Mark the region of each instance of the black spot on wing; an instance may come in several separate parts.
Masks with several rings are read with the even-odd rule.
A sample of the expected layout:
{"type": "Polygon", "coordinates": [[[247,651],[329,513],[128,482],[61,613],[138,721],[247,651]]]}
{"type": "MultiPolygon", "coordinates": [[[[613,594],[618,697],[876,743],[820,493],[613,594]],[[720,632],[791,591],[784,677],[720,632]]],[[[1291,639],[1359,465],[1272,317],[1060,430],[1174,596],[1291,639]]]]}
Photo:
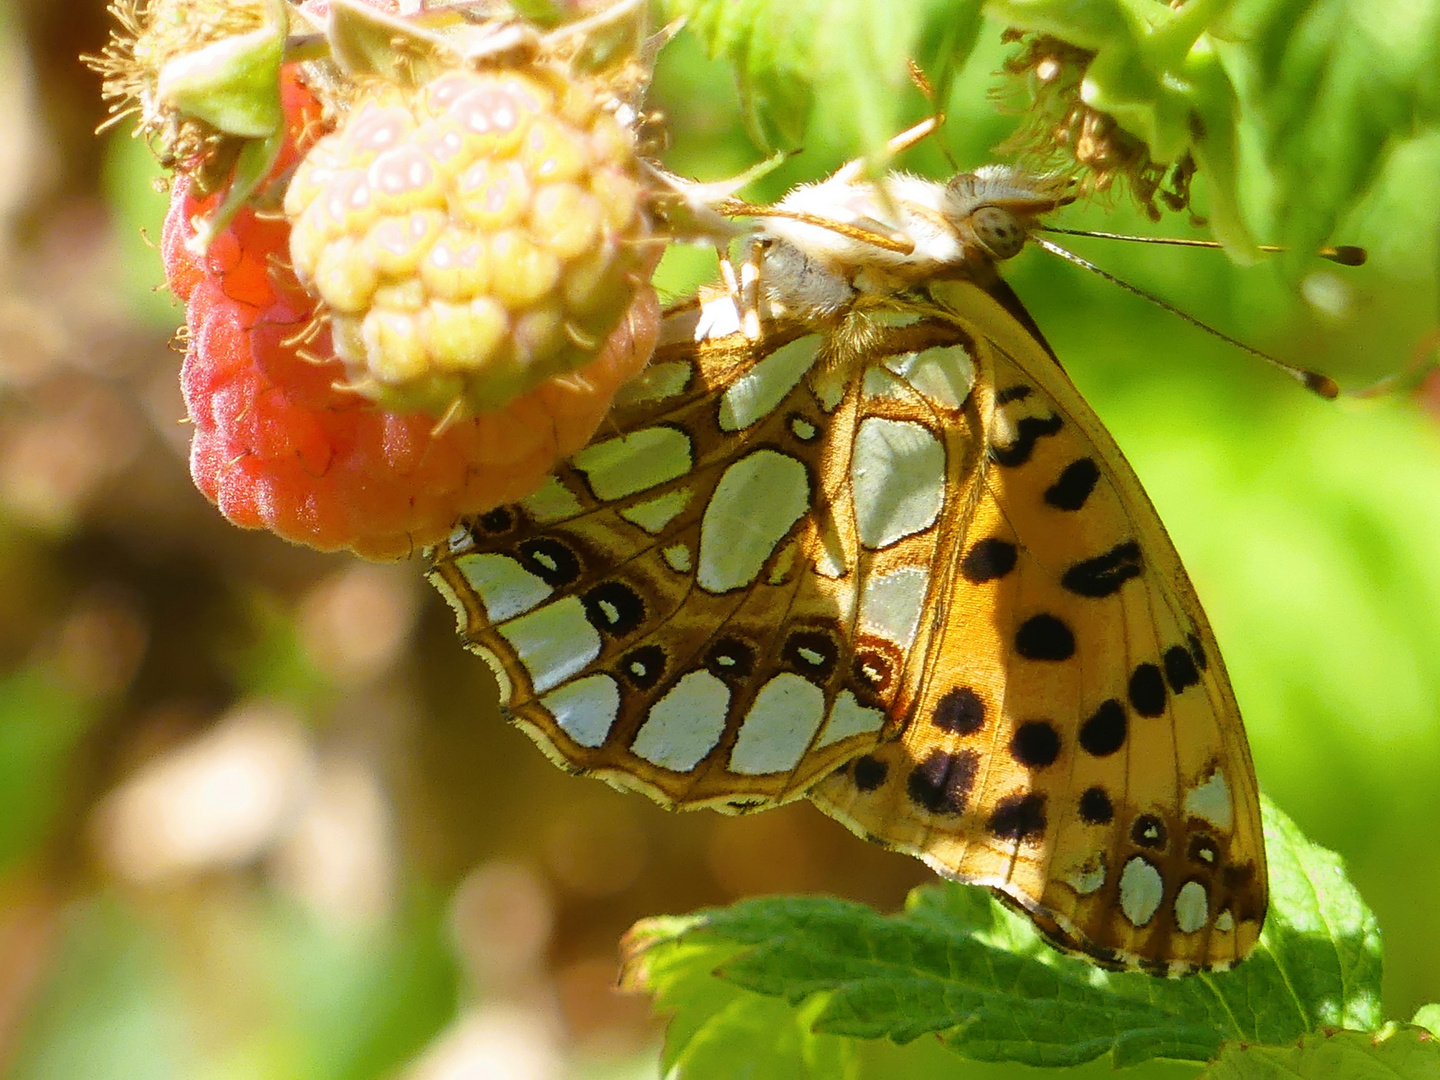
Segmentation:
{"type": "Polygon", "coordinates": [[[1033,720],[1019,725],[1012,736],[1010,747],[1011,757],[1021,766],[1038,769],[1052,765],[1059,756],[1061,748],[1061,739],[1053,724],[1047,720],[1033,720]]]}
{"type": "Polygon", "coordinates": [[[1163,851],[1167,842],[1167,831],[1164,823],[1158,816],[1151,814],[1141,814],[1135,820],[1131,829],[1131,840],[1139,847],[1163,851]]]}
{"type": "Polygon", "coordinates": [[[1082,793],[1079,802],[1079,811],[1081,818],[1085,823],[1093,825],[1106,825],[1113,819],[1114,813],[1113,803],[1106,792],[1098,786],[1092,786],[1082,793]]]}
{"type": "Polygon", "coordinates": [[[1135,712],[1144,717],[1158,717],[1164,713],[1167,697],[1165,682],[1159,667],[1152,663],[1142,663],[1136,667],[1130,679],[1128,690],[1131,705],[1135,712]]]}
{"type": "Polygon", "coordinates": [[[1079,743],[1083,750],[1095,757],[1104,757],[1114,753],[1123,745],[1127,732],[1127,718],[1123,707],[1119,701],[1110,698],[1099,705],[1093,714],[1082,724],[1079,736],[1079,743]]]}
{"type": "Polygon", "coordinates": [[[852,779],[856,787],[862,792],[872,792],[882,785],[888,773],[888,764],[868,754],[855,760],[852,771],[852,779]]]}
{"type": "Polygon", "coordinates": [[[1057,434],[1065,426],[1060,416],[1053,414],[1044,418],[1029,416],[1021,418],[1015,425],[1015,438],[1008,446],[993,444],[990,449],[990,455],[993,461],[1004,467],[1014,467],[1025,464],[1030,458],[1039,439],[1057,434]]]}
{"type": "Polygon", "coordinates": [[[1214,840],[1203,834],[1196,834],[1191,837],[1187,851],[1187,856],[1191,861],[1204,866],[1212,868],[1218,864],[1220,856],[1218,847],[1214,840]]]}
{"type": "Polygon", "coordinates": [[[706,653],[705,666],[713,674],[725,681],[743,681],[749,677],[755,666],[755,650],[748,644],[734,637],[723,637],[714,643],[706,653]]]}
{"type": "Polygon", "coordinates": [[[1166,678],[1172,692],[1178,694],[1199,682],[1200,675],[1192,655],[1185,647],[1176,645],[1165,652],[1163,659],[1166,678]]]}
{"type": "Polygon", "coordinates": [[[1199,637],[1191,632],[1187,637],[1187,644],[1199,670],[1204,671],[1208,666],[1208,658],[1199,637]]]}
{"type": "Polygon", "coordinates": [[[936,750],[930,753],[924,761],[914,767],[907,779],[907,794],[914,803],[931,813],[942,814],[958,814],[964,810],[979,767],[979,755],[971,750],[952,753],[936,750]]]}
{"type": "Polygon", "coordinates": [[[481,515],[476,520],[476,524],[479,529],[492,536],[503,534],[513,529],[516,523],[516,519],[513,511],[507,507],[497,507],[481,515]]]}
{"type": "Polygon", "coordinates": [[[581,575],[581,562],[579,556],[568,544],[551,537],[539,537],[524,542],[517,546],[516,550],[524,567],[553,588],[562,588],[576,581],[581,575]]]}
{"type": "Polygon", "coordinates": [[[1139,544],[1132,540],[1127,540],[1117,545],[1108,552],[1076,563],[1066,570],[1061,579],[1062,586],[1073,594],[1089,598],[1103,598],[1115,594],[1127,581],[1142,574],[1141,553],[1139,544]]]}
{"type": "Polygon", "coordinates": [[[1046,817],[1044,811],[1045,795],[1033,792],[1020,795],[1013,795],[1001,799],[987,822],[987,828],[992,835],[998,838],[1019,841],[1036,838],[1043,835],[1046,825],[1046,817]]]}
{"type": "Polygon", "coordinates": [[[1015,633],[1015,650],[1023,657],[1034,660],[1059,661],[1068,660],[1075,652],[1075,642],[1073,634],[1066,624],[1054,615],[1043,613],[1028,618],[1015,633]]]}
{"type": "Polygon", "coordinates": [[[627,681],[638,689],[650,689],[658,683],[665,672],[666,658],[663,650],[659,645],[649,644],[635,649],[621,658],[619,666],[627,681]]]}
{"type": "Polygon", "coordinates": [[[987,538],[979,541],[968,551],[961,563],[961,575],[972,584],[980,584],[999,579],[1010,573],[1015,567],[1018,557],[1018,550],[1015,544],[999,538],[987,538]]]}
{"type": "Polygon", "coordinates": [[[813,681],[823,683],[833,671],[840,651],[834,637],[824,630],[799,630],[790,634],[782,650],[782,659],[794,669],[813,681]]]}
{"type": "Polygon", "coordinates": [[[586,592],[581,598],[587,620],[598,630],[613,637],[623,637],[636,629],[645,620],[645,606],[639,594],[622,582],[612,580],[600,583],[586,592]]]}
{"type": "Polygon", "coordinates": [[[856,645],[851,661],[852,688],[856,693],[858,699],[870,705],[880,704],[880,697],[893,689],[898,673],[904,666],[904,657],[902,651],[892,643],[876,637],[863,636],[856,645]]]}
{"type": "Polygon", "coordinates": [[[984,702],[971,687],[954,687],[945,692],[936,704],[931,717],[934,726],[946,732],[961,735],[970,735],[979,731],[984,724],[986,715],[984,702]]]}
{"type": "Polygon", "coordinates": [[[1082,457],[1066,466],[1057,479],[1044,493],[1044,501],[1053,508],[1066,511],[1077,511],[1084,506],[1100,477],[1100,471],[1094,460],[1088,457],[1082,457]]]}

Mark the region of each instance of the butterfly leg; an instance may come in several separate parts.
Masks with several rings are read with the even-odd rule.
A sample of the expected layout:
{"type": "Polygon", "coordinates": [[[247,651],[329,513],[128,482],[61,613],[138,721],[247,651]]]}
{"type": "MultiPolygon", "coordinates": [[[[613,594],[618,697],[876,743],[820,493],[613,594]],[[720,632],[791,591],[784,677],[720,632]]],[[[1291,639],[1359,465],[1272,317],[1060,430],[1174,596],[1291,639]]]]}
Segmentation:
{"type": "Polygon", "coordinates": [[[740,264],[738,278],[734,262],[726,249],[717,249],[721,276],[728,296],[736,312],[739,328],[747,341],[758,342],[761,336],[760,319],[760,274],[766,243],[759,239],[750,239],[747,243],[745,260],[740,264]]]}

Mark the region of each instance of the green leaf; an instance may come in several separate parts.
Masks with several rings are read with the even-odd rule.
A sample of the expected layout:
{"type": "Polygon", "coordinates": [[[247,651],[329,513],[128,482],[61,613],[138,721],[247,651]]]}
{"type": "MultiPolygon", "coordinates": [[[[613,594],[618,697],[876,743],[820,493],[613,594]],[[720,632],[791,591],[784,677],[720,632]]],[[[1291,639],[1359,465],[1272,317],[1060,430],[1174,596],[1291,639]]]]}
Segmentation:
{"type": "Polygon", "coordinates": [[[1425,1028],[1435,1035],[1440,1036],[1440,1004],[1432,1003],[1419,1008],[1412,1019],[1410,1024],[1425,1028]]]}
{"type": "Polygon", "coordinates": [[[1295,1047],[1226,1045],[1219,1059],[1201,1074],[1203,1080],[1381,1080],[1428,1080],[1440,1074],[1440,1041],[1422,1027],[1391,1025],[1379,1033],[1334,1031],[1305,1035],[1295,1047]]]}
{"type": "Polygon", "coordinates": [[[1144,140],[1157,161],[1173,162],[1186,150],[1193,154],[1208,185],[1211,220],[1217,236],[1237,255],[1252,251],[1246,222],[1264,224],[1268,237],[1292,249],[1289,262],[1294,269],[1328,238],[1338,219],[1364,195],[1378,175],[1390,148],[1440,118],[1440,5],[1431,0],[1192,0],[1175,11],[1155,0],[989,0],[986,11],[1016,28],[1049,34],[1096,53],[1083,83],[1084,102],[1114,117],[1125,130],[1144,140]],[[1258,150],[1256,191],[1243,191],[1241,146],[1258,150]]]}
{"type": "Polygon", "coordinates": [[[909,80],[908,61],[919,63],[942,95],[956,67],[970,54],[980,27],[980,0],[913,0],[904,4],[876,4],[861,0],[666,0],[661,6],[667,18],[682,18],[712,56],[725,58],[735,70],[752,137],[764,149],[801,145],[820,89],[827,109],[849,120],[861,144],[876,149],[906,125],[924,101],[909,80]]]}
{"type": "MultiPolygon", "coordinates": [[[[1191,0],[1178,8],[1156,0],[984,0],[983,11],[1003,25],[1055,37],[1095,53],[1082,85],[1083,100],[1144,141],[1156,162],[1174,163],[1188,152],[1199,166],[1207,217],[1214,233],[1241,262],[1254,258],[1256,232],[1291,249],[1285,264],[1295,274],[1375,181],[1391,147],[1440,120],[1440,3],[1435,0],[1191,0]]],[[[875,149],[914,118],[915,93],[905,83],[905,60],[918,59],[941,91],[974,46],[980,28],[978,0],[929,0],[901,5],[881,5],[855,0],[665,0],[667,15],[684,18],[709,51],[734,66],[755,142],[764,147],[801,145],[810,117],[823,106],[862,145],[875,149]]]]}
{"type": "Polygon", "coordinates": [[[675,1069],[688,1080],[725,1080],[736,1075],[737,1064],[744,1062],[744,1075],[753,1080],[804,1080],[808,1078],[847,1078],[856,1075],[857,1057],[851,1040],[815,1032],[814,1022],[826,999],[820,994],[796,1010],[777,998],[763,996],[713,977],[711,973],[744,948],[722,938],[699,937],[681,942],[680,938],[701,921],[698,917],[674,918],[660,917],[637,924],[627,936],[623,949],[628,957],[622,981],[627,988],[653,992],[657,1008],[672,1012],[662,1059],[662,1072],[669,1076],[675,1069]]]}
{"type": "Polygon", "coordinates": [[[1274,176],[1278,241],[1300,252],[1311,251],[1328,237],[1339,217],[1371,187],[1395,143],[1440,120],[1440,5],[1433,0],[1238,0],[1216,33],[1227,42],[1223,57],[1235,80],[1243,116],[1259,133],[1265,162],[1274,176]]]}
{"type": "MultiPolygon", "coordinates": [[[[1370,1028],[1379,1025],[1380,940],[1374,919],[1345,878],[1337,857],[1310,844],[1283,814],[1266,805],[1265,822],[1272,883],[1271,913],[1255,955],[1233,972],[1170,981],[1132,973],[1108,973],[1048,949],[1026,921],[1002,908],[979,889],[949,884],[917,889],[903,914],[889,918],[852,902],[812,897],[755,899],[683,919],[649,920],[632,930],[626,967],[628,982],[656,994],[660,1007],[681,1008],[670,1039],[697,1059],[707,1059],[707,1045],[696,1036],[736,1003],[718,980],[804,1008],[817,1032],[905,1043],[930,1032],[966,1058],[1068,1066],[1108,1055],[1118,1067],[1157,1057],[1204,1061],[1216,1056],[1225,1041],[1283,1045],[1320,1026],[1370,1028]]],[[[731,1068],[766,1040],[753,1035],[726,1042],[731,1068]]]]}

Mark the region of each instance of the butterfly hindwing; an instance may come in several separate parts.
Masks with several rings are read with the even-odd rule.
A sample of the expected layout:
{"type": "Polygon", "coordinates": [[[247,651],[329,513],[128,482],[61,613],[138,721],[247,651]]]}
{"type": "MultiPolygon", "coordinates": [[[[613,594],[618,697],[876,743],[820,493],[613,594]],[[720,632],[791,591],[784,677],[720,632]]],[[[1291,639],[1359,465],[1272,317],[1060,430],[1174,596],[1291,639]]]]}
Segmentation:
{"type": "Polygon", "coordinates": [[[960,284],[935,290],[955,317],[977,329],[976,395],[987,450],[978,500],[938,554],[928,609],[934,620],[915,701],[899,733],[819,785],[811,796],[820,807],[862,834],[920,857],[946,876],[990,886],[1031,915],[1054,941],[1104,962],[1171,973],[1228,965],[1250,951],[1264,916],[1266,876],[1252,768],[1237,710],[1210,630],[1172,544],[1126,461],[1063,372],[1037,341],[981,290],[960,284]]]}
{"type": "Polygon", "coordinates": [[[667,805],[753,809],[796,798],[838,765],[875,745],[911,697],[929,574],[942,533],[963,515],[958,474],[973,471],[977,432],[955,422],[968,399],[963,328],[944,320],[873,331],[874,366],[839,366],[824,335],[777,327],[756,343],[735,332],[710,336],[678,314],[650,369],[621,395],[611,424],[535,495],[469,522],[436,557],[431,577],[455,608],[463,637],[497,672],[506,708],[557,762],[646,792],[667,805]]]}

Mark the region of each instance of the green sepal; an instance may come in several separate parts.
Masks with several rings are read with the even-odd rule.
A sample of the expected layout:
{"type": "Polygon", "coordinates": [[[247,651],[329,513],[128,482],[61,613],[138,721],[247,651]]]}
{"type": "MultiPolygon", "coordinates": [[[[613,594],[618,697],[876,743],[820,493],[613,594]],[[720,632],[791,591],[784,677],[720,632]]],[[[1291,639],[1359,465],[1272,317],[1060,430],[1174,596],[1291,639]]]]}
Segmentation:
{"type": "Polygon", "coordinates": [[[325,30],[332,59],[352,79],[376,78],[400,86],[417,87],[461,63],[461,56],[444,37],[421,27],[415,23],[380,11],[356,0],[331,0],[325,30]]]}
{"type": "Polygon", "coordinates": [[[194,232],[185,242],[186,249],[203,257],[217,234],[225,229],[272,172],[285,140],[285,133],[282,128],[266,138],[246,140],[237,156],[229,189],[221,205],[210,216],[194,221],[194,232]]]}
{"type": "Polygon", "coordinates": [[[269,5],[265,24],[251,32],[227,37],[168,61],[159,72],[155,89],[158,102],[183,115],[202,120],[224,134],[251,139],[264,139],[282,128],[283,120],[279,73],[284,56],[287,28],[285,5],[277,0],[269,5]]]}

